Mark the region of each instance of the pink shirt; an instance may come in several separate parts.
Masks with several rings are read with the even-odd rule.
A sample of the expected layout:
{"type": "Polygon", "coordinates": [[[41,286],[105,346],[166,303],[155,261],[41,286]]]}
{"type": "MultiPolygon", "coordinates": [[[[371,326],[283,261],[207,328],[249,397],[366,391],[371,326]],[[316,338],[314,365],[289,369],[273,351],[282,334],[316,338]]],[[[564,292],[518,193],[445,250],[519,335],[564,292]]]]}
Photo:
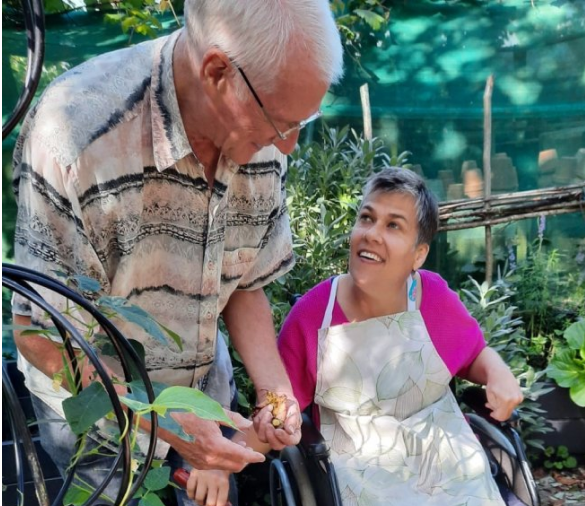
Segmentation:
{"type": "MultiPolygon", "coordinates": [[[[469,367],[486,345],[482,332],[477,322],[469,313],[457,295],[438,274],[429,271],[419,270],[423,289],[420,310],[432,341],[439,354],[453,376],[466,377],[469,367]]],[[[302,411],[313,402],[316,384],[318,331],[322,323],[330,293],[331,278],[318,284],[308,292],[294,305],[284,323],[278,339],[278,347],[292,384],[293,390],[302,411]]],[[[334,307],[331,326],[349,323],[336,300],[334,307]]]]}

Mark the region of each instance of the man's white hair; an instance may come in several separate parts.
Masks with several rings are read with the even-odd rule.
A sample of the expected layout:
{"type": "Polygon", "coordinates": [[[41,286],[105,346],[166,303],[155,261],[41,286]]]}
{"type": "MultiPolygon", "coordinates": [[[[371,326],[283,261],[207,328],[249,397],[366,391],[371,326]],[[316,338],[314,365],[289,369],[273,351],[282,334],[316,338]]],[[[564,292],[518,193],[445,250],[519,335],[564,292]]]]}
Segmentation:
{"type": "Polygon", "coordinates": [[[186,27],[196,52],[201,55],[212,47],[217,47],[226,53],[230,59],[244,70],[256,88],[265,92],[273,92],[279,71],[292,51],[307,53],[307,60],[323,82],[330,84],[338,83],[343,74],[342,47],[340,37],[329,4],[329,0],[186,0],[184,10],[186,27]]]}

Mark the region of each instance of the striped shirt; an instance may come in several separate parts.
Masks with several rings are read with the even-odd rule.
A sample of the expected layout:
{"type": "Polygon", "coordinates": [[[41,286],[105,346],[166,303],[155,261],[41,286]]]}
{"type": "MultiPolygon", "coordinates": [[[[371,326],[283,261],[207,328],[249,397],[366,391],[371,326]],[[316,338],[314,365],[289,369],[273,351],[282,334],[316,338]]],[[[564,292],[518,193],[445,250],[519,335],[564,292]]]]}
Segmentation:
{"type": "MultiPolygon", "coordinates": [[[[258,152],[248,164],[240,166],[221,156],[212,188],[190,146],[181,120],[173,78],[172,57],[179,31],[169,36],[94,58],[61,76],[49,87],[27,117],[16,145],[14,159],[14,184],[18,202],[18,214],[15,237],[15,262],[48,274],[56,269],[69,275],[80,274],[97,279],[106,294],[125,297],[181,336],[184,348],[158,342],[132,324],[119,324],[125,336],[141,341],[146,351],[146,365],[152,379],[175,385],[193,385],[207,372],[214,356],[218,318],[234,290],[254,290],[262,287],[291,269],[294,262],[285,195],[286,159],[273,145],[258,152]]],[[[33,323],[42,321],[42,312],[15,295],[12,308],[16,314],[31,315],[33,323]]],[[[53,391],[49,380],[48,388],[31,388],[40,397],[64,395],[53,391]]],[[[48,301],[61,308],[63,302],[43,292],[48,301]]],[[[28,366],[27,375],[36,373],[28,366]]]]}

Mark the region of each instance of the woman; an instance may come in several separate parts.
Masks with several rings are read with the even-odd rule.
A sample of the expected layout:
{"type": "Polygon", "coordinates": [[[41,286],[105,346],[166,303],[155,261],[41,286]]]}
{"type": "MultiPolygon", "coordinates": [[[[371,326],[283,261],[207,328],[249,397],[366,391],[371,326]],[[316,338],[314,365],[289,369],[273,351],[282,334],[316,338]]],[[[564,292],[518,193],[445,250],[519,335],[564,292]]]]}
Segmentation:
{"type": "Polygon", "coordinates": [[[313,403],[316,421],[330,446],[344,504],[399,505],[503,505],[483,450],[465,420],[448,386],[454,374],[486,386],[488,405],[495,419],[504,421],[523,398],[517,381],[495,351],[487,347],[479,326],[440,276],[420,269],[426,259],[438,222],[438,208],[434,197],[415,173],[405,169],[388,168],[373,176],[367,183],[358,217],[350,238],[349,273],[319,283],[295,305],[285,322],[279,338],[279,348],[302,410],[313,403]]]}

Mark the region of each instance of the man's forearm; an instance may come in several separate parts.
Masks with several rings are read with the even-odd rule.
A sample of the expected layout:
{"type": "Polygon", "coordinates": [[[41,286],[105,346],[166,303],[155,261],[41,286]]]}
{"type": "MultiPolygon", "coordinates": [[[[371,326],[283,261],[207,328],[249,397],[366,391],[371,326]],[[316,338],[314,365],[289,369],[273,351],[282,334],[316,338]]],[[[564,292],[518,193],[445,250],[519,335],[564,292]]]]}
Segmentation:
{"type": "MultiPolygon", "coordinates": [[[[20,331],[14,331],[14,341],[18,350],[27,361],[50,378],[63,370],[63,355],[62,351],[56,343],[45,337],[38,335],[32,335],[22,336],[20,331]]],[[[31,321],[30,317],[13,314],[13,320],[14,324],[22,326],[31,326],[31,321]]]]}
{"type": "Polygon", "coordinates": [[[236,291],[231,297],[223,313],[223,317],[229,332],[230,337],[236,349],[242,358],[247,371],[257,390],[268,389],[286,393],[292,392],[292,388],[276,346],[276,339],[270,306],[263,289],[252,291],[236,291]]]}
{"type": "MultiPolygon", "coordinates": [[[[14,339],[17,349],[27,361],[49,378],[53,379],[55,375],[64,372],[65,359],[69,365],[69,370],[73,370],[72,366],[60,343],[54,342],[46,337],[39,335],[30,335],[22,336],[20,331],[14,331],[14,339]]],[[[81,374],[82,386],[87,387],[94,379],[95,369],[85,356],[79,363],[81,374]]],[[[25,326],[30,326],[31,322],[30,317],[13,314],[13,322],[18,325],[25,326]]],[[[115,384],[115,388],[119,395],[125,395],[126,391],[126,387],[119,384],[115,384]]],[[[66,376],[63,374],[61,385],[65,389],[71,391],[70,387],[67,383],[66,376]]],[[[105,369],[112,378],[113,375],[106,366],[105,369]]],[[[81,353],[80,349],[75,351],[81,353]]]]}

